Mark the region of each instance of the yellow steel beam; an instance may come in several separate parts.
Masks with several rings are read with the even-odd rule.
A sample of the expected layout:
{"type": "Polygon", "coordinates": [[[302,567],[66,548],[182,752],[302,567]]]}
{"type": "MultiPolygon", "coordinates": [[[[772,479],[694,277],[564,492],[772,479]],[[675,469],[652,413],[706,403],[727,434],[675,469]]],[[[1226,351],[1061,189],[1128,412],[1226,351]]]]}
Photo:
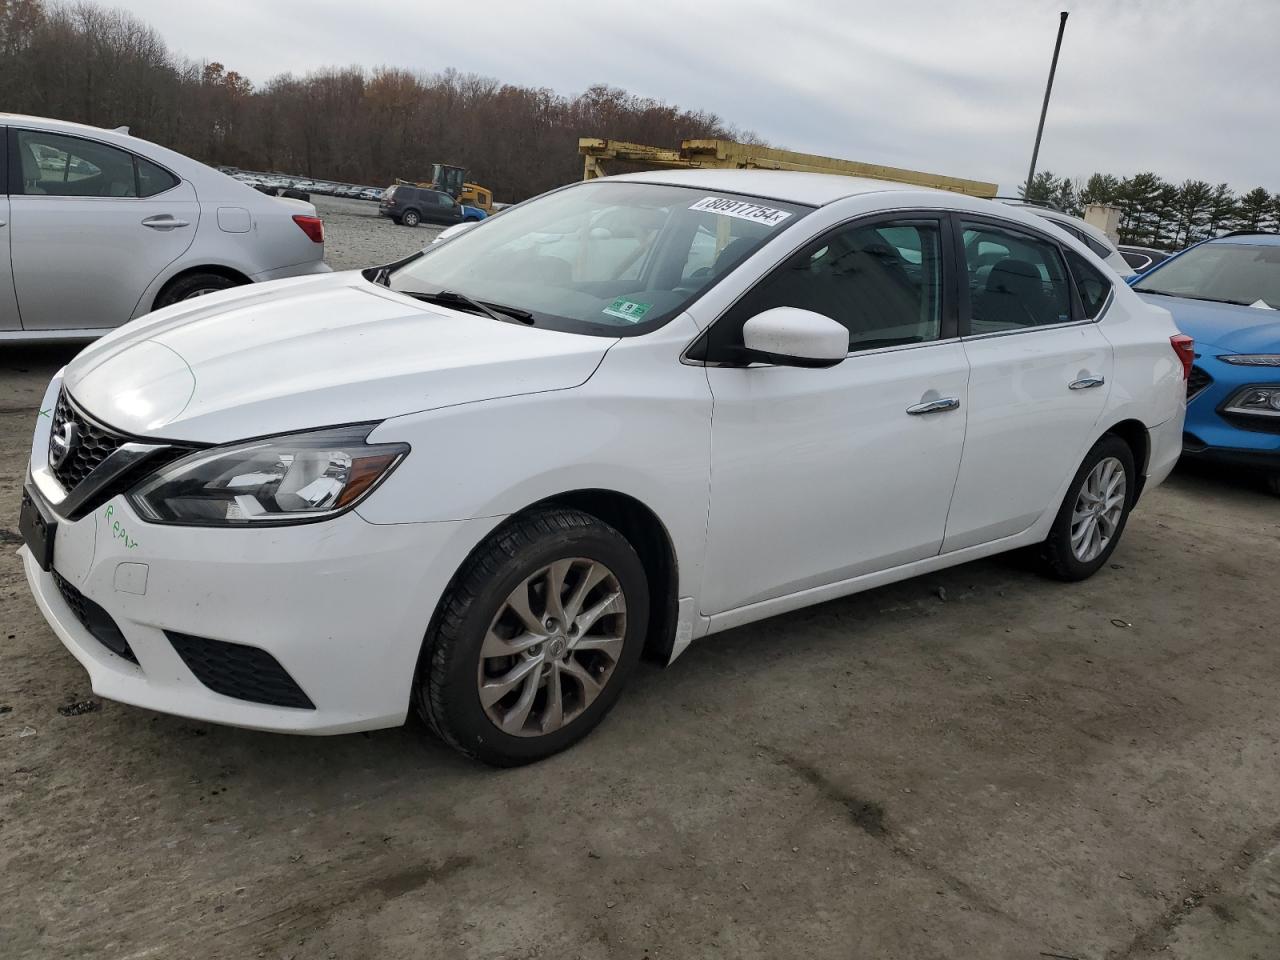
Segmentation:
{"type": "Polygon", "coordinates": [[[746,168],[792,170],[866,177],[942,189],[979,197],[995,197],[998,184],[875,164],[845,160],[723,140],[685,140],[678,151],[659,147],[601,138],[581,138],[578,151],[584,158],[584,180],[606,175],[605,161],[616,160],[657,168],[746,168]]]}

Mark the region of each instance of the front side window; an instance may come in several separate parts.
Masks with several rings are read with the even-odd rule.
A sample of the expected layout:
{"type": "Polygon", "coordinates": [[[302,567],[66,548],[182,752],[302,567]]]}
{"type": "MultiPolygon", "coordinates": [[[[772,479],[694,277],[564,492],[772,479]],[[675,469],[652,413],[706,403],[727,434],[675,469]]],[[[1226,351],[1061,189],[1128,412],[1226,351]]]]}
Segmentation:
{"type": "Polygon", "coordinates": [[[1072,318],[1071,306],[1072,292],[1062,257],[1056,245],[1032,235],[985,224],[962,223],[961,227],[970,298],[970,333],[976,335],[1070,322],[1072,318]]]}
{"type": "Polygon", "coordinates": [[[799,221],[811,208],[779,201],[673,185],[601,180],[566,188],[506,211],[447,242],[429,248],[423,255],[392,273],[389,286],[409,294],[432,295],[447,291],[525,311],[533,325],[603,336],[629,336],[651,330],[671,319],[763,244],[799,221]]]}
{"type": "Polygon", "coordinates": [[[1134,289],[1144,292],[1242,305],[1253,305],[1260,302],[1275,309],[1280,309],[1280,245],[1249,244],[1224,241],[1215,241],[1197,246],[1157,267],[1134,284],[1134,289]]]}
{"type": "Polygon", "coordinates": [[[90,140],[40,131],[16,130],[17,148],[22,194],[88,197],[134,197],[138,195],[133,155],[126,151],[90,140]]]}
{"type": "Polygon", "coordinates": [[[775,270],[747,294],[709,331],[706,357],[711,360],[730,355],[733,348],[742,345],[742,327],[748,319],[768,309],[787,306],[810,310],[835,320],[848,328],[850,352],[938,340],[941,332],[941,230],[937,220],[906,220],[851,225],[810,244],[775,270]]]}

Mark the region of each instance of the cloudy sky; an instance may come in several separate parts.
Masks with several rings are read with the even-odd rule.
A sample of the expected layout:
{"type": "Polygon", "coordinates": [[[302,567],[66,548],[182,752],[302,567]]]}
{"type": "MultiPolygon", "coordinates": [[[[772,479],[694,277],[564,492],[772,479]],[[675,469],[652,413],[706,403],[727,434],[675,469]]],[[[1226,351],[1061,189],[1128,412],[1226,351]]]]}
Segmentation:
{"type": "Polygon", "coordinates": [[[228,0],[196,5],[172,0],[125,0],[121,5],[156,27],[176,51],[196,59],[216,59],[260,82],[280,72],[303,73],[325,65],[394,65],[433,72],[448,67],[572,94],[600,81],[685,107],[707,110],[786,148],[1000,182],[1008,192],[1025,177],[1060,9],[1070,13],[1038,167],[1081,177],[1098,170],[1124,175],[1150,168],[1172,180],[1195,178],[1280,191],[1280,0],[733,0],[489,0],[483,3],[406,3],[401,0],[228,0]]]}

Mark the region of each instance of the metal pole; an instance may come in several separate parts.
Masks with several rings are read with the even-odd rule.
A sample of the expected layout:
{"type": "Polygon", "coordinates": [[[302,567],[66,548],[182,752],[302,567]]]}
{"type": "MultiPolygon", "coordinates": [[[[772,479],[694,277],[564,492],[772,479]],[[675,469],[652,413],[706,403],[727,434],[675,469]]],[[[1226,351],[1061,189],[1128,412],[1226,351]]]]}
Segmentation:
{"type": "Polygon", "coordinates": [[[1049,73],[1032,155],[1029,170],[1024,188],[1023,195],[1025,199],[1031,188],[1036,168],[1042,135],[1065,27],[1069,12],[1063,11],[1060,15],[1060,21],[1049,73]]]}

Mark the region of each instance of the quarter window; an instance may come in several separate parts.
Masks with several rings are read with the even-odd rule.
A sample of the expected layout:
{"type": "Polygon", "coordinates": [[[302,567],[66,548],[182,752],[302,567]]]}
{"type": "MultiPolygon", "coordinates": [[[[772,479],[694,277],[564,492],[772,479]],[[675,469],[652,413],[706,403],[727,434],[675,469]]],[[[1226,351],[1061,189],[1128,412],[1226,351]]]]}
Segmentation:
{"type": "Polygon", "coordinates": [[[720,349],[741,345],[743,324],[754,315],[775,307],[790,306],[821,313],[848,327],[850,352],[938,340],[941,328],[941,244],[939,223],[931,219],[850,226],[817,241],[784,263],[748,293],[729,314],[710,331],[709,355],[714,358],[720,349]]]}
{"type": "Polygon", "coordinates": [[[138,186],[138,197],[152,197],[175,187],[179,182],[178,178],[168,171],[141,157],[134,157],[137,168],[138,186]]]}
{"type": "Polygon", "coordinates": [[[1112,289],[1112,284],[1105,276],[1074,251],[1067,251],[1066,255],[1069,268],[1074,279],[1081,298],[1085,317],[1092,320],[1099,315],[1112,289]]]}
{"type": "Polygon", "coordinates": [[[963,223],[962,234],[970,297],[970,334],[982,334],[1069,322],[1072,318],[1070,285],[1062,257],[1056,245],[1033,236],[983,224],[963,223]]]}

